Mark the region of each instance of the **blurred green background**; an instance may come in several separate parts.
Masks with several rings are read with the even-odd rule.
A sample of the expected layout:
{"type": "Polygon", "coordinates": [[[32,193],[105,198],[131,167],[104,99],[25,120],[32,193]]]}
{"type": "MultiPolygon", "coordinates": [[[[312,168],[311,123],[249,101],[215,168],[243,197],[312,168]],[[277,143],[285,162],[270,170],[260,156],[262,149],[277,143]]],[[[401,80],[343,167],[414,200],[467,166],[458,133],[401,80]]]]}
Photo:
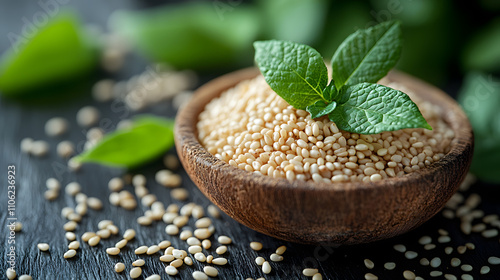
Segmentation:
{"type": "Polygon", "coordinates": [[[253,40],[280,39],[309,44],[317,49],[329,60],[340,43],[356,29],[369,27],[383,21],[397,19],[402,22],[404,43],[402,56],[397,68],[438,86],[459,100],[470,118],[476,134],[476,156],[472,170],[487,180],[500,182],[500,167],[486,165],[481,162],[494,162],[500,155],[500,91],[500,83],[495,77],[500,75],[500,0],[461,1],[441,0],[368,0],[346,1],[310,0],[247,0],[169,1],[154,0],[101,3],[109,9],[95,8],[97,13],[109,12],[107,23],[95,22],[88,18],[80,19],[78,12],[80,6],[92,4],[80,1],[47,0],[43,3],[67,3],[59,5],[53,16],[54,6],[46,8],[27,1],[17,3],[1,0],[0,24],[4,13],[10,13],[9,5],[32,5],[34,13],[27,19],[34,28],[27,28],[29,34],[24,34],[27,24],[23,19],[15,29],[10,22],[0,29],[6,35],[0,42],[0,91],[2,95],[21,99],[34,96],[43,97],[42,90],[48,88],[50,92],[74,79],[79,81],[99,78],[104,73],[98,71],[99,53],[103,52],[102,42],[95,33],[96,29],[122,37],[124,45],[144,60],[165,63],[177,69],[189,69],[197,71],[205,80],[232,70],[253,65],[253,40]],[[37,25],[37,12],[47,13],[47,22],[37,25]],[[66,8],[73,12],[63,13],[58,11],[66,8]],[[16,38],[10,30],[18,30],[16,38]],[[116,10],[116,6],[123,6],[123,10],[116,10]]]}

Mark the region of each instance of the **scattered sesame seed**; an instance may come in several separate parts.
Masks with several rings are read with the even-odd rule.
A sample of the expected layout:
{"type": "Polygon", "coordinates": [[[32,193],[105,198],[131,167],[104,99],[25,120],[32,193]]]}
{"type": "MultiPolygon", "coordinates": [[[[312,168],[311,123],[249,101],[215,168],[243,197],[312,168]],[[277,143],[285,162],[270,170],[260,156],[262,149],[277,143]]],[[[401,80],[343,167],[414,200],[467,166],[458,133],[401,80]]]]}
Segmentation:
{"type": "Polygon", "coordinates": [[[45,123],[45,132],[48,136],[52,137],[59,136],[63,135],[68,129],[68,122],[66,119],[59,117],[55,117],[50,119],[45,123]]]}
{"type": "Polygon", "coordinates": [[[218,275],[218,271],[215,267],[209,266],[205,266],[203,269],[206,275],[207,275],[211,277],[217,277],[218,275]]]}
{"type": "Polygon", "coordinates": [[[157,245],[152,245],[154,246],[150,246],[147,250],[147,254],[150,255],[157,253],[159,250],[160,252],[160,247],[157,245]]]}
{"type": "Polygon", "coordinates": [[[437,257],[436,257],[434,258],[430,261],[431,268],[432,267],[436,268],[439,267],[441,264],[441,259],[437,257]]]}
{"type": "Polygon", "coordinates": [[[22,280],[32,280],[32,277],[29,275],[22,275],[17,279],[22,280]]]}
{"type": "Polygon", "coordinates": [[[88,244],[91,246],[97,246],[99,243],[101,239],[100,237],[96,235],[96,236],[91,237],[88,241],[88,244]]]}
{"type": "Polygon", "coordinates": [[[139,267],[135,267],[130,270],[130,277],[134,279],[139,278],[142,273],[142,269],[139,267]]]}
{"type": "Polygon", "coordinates": [[[318,273],[318,269],[309,268],[305,268],[304,270],[303,268],[302,274],[307,277],[311,277],[317,273],[318,273]]]}
{"type": "Polygon", "coordinates": [[[480,273],[484,275],[484,274],[488,274],[490,271],[490,267],[486,266],[482,266],[480,270],[480,273]]]}
{"type": "Polygon", "coordinates": [[[493,256],[492,256],[488,258],[488,263],[490,263],[492,265],[496,265],[500,264],[500,258],[493,256]]]}
{"type": "Polygon", "coordinates": [[[173,261],[170,264],[170,266],[176,267],[177,268],[183,265],[183,259],[177,259],[173,261]]]}
{"type": "Polygon", "coordinates": [[[193,278],[196,280],[208,280],[208,276],[203,272],[199,271],[194,271],[192,274],[193,278]]]}
{"type": "Polygon", "coordinates": [[[72,249],[68,250],[68,251],[63,254],[65,255],[63,255],[65,259],[74,258],[72,257],[76,256],[76,251],[72,249]]]}
{"type": "Polygon", "coordinates": [[[418,255],[418,253],[413,251],[406,251],[405,253],[405,257],[408,259],[413,259],[417,257],[418,255]]]}
{"type": "Polygon", "coordinates": [[[374,268],[374,264],[373,261],[372,261],[369,259],[364,259],[364,264],[368,269],[372,269],[374,268]]]}
{"type": "Polygon", "coordinates": [[[76,116],[76,120],[78,124],[82,127],[89,127],[95,124],[99,120],[100,116],[100,114],[96,107],[89,106],[84,106],[86,107],[82,107],[77,113],[76,116]]]}
{"type": "Polygon", "coordinates": [[[146,280],[161,280],[161,276],[157,274],[153,274],[146,278],[146,280]]]}
{"type": "Polygon", "coordinates": [[[419,241],[419,244],[423,245],[430,244],[432,242],[432,238],[428,236],[423,236],[419,239],[418,243],[419,241]]]}
{"type": "Polygon", "coordinates": [[[170,195],[173,199],[181,201],[183,201],[187,200],[189,196],[189,192],[186,189],[182,188],[176,188],[178,189],[173,189],[170,193],[170,195]]]}
{"type": "Polygon", "coordinates": [[[398,245],[394,245],[393,248],[397,251],[402,253],[406,252],[406,246],[405,246],[401,244],[396,244],[398,245]]]}
{"type": "Polygon", "coordinates": [[[167,274],[173,276],[178,274],[178,272],[177,268],[174,267],[170,265],[168,266],[166,266],[165,270],[167,274]]]}
{"type": "Polygon", "coordinates": [[[443,235],[439,237],[438,240],[439,243],[447,243],[451,241],[451,238],[449,236],[443,235]]]}
{"type": "Polygon", "coordinates": [[[282,256],[274,253],[270,255],[270,260],[274,262],[278,262],[283,261],[284,257],[283,259],[283,256],[282,256]]]}
{"type": "Polygon", "coordinates": [[[393,262],[388,262],[384,264],[384,268],[388,270],[393,270],[396,266],[397,265],[393,262]]]}
{"type": "Polygon", "coordinates": [[[16,271],[13,269],[9,267],[6,271],[6,274],[7,278],[11,280],[16,278],[16,271]]]}
{"type": "Polygon", "coordinates": [[[45,243],[38,243],[37,246],[39,250],[44,252],[49,250],[50,247],[49,244],[45,243]]]}
{"type": "MultiPolygon", "coordinates": [[[[221,244],[227,245],[232,243],[232,242],[231,238],[222,235],[218,237],[218,242],[221,244]]],[[[285,249],[286,251],[286,246],[285,249]]]]}
{"type": "Polygon", "coordinates": [[[428,274],[432,277],[438,277],[443,275],[444,274],[440,271],[432,271],[428,274]]]}
{"type": "Polygon", "coordinates": [[[109,255],[118,255],[120,253],[120,249],[115,247],[111,247],[106,249],[106,253],[109,255]]]}
{"type": "Polygon", "coordinates": [[[471,275],[467,274],[462,274],[461,279],[464,280],[473,280],[473,277],[471,275]]]}
{"type": "Polygon", "coordinates": [[[371,273],[366,273],[365,275],[365,279],[368,280],[378,280],[378,277],[375,275],[371,273]]]}
{"type": "Polygon", "coordinates": [[[207,239],[206,239],[202,241],[202,247],[207,250],[211,248],[211,241],[207,239]]]}
{"type": "Polygon", "coordinates": [[[199,261],[200,262],[204,262],[206,261],[206,257],[203,253],[199,252],[200,253],[197,253],[194,255],[195,259],[199,261]]]}
{"type": "Polygon", "coordinates": [[[403,273],[403,277],[406,279],[410,280],[414,280],[416,276],[412,271],[406,270],[403,273]]]}
{"type": "Polygon", "coordinates": [[[430,265],[430,261],[426,258],[422,258],[419,263],[423,266],[427,266],[430,265]]]}
{"type": "MultiPolygon", "coordinates": [[[[268,274],[271,273],[272,268],[271,267],[269,262],[267,261],[265,261],[262,266],[262,270],[264,274],[268,274]]],[[[217,260],[215,259],[214,259],[213,263],[218,264],[214,262],[217,260]]]]}
{"type": "Polygon", "coordinates": [[[76,250],[80,248],[80,244],[79,241],[73,241],[69,244],[68,245],[68,249],[71,249],[76,250]]]}
{"type": "Polygon", "coordinates": [[[490,230],[486,230],[482,232],[482,236],[486,238],[490,238],[498,236],[498,230],[496,229],[488,229],[490,230]]]}
{"type": "Polygon", "coordinates": [[[453,267],[457,267],[461,264],[461,260],[457,258],[452,258],[450,262],[451,266],[453,267]]]}
{"type": "Polygon", "coordinates": [[[214,205],[212,204],[207,207],[207,210],[210,216],[212,216],[214,218],[220,218],[220,213],[219,209],[214,205]]]}

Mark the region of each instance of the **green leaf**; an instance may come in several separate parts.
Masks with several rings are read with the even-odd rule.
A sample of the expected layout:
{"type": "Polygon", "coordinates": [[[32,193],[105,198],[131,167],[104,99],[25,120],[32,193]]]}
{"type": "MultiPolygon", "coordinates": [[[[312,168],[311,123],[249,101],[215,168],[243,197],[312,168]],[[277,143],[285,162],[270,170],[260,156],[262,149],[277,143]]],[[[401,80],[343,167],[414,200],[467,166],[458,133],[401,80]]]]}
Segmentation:
{"type": "Polygon", "coordinates": [[[125,37],[143,54],[150,59],[160,62],[164,62],[177,68],[186,68],[198,70],[203,70],[226,67],[251,62],[244,59],[251,57],[251,44],[257,38],[260,28],[259,16],[256,10],[242,4],[237,7],[232,7],[228,4],[221,1],[212,2],[190,3],[171,5],[140,11],[120,11],[114,14],[110,21],[111,29],[125,37]]]}
{"type": "Polygon", "coordinates": [[[97,64],[97,45],[82,33],[82,28],[76,16],[70,13],[63,13],[49,21],[46,26],[39,28],[32,26],[35,33],[31,40],[20,34],[10,34],[12,41],[17,39],[12,48],[3,54],[0,60],[0,92],[6,96],[24,96],[30,90],[75,78],[90,71],[97,64]]]}
{"type": "Polygon", "coordinates": [[[327,115],[333,111],[336,107],[337,103],[334,101],[328,104],[323,101],[318,101],[312,105],[307,106],[306,110],[311,114],[311,118],[317,118],[322,116],[327,115]]]}
{"type": "Polygon", "coordinates": [[[149,116],[144,116],[133,120],[135,121],[131,128],[116,131],[107,135],[93,148],[79,155],[75,159],[80,162],[93,162],[111,166],[124,167],[131,169],[158,157],[171,148],[174,144],[173,121],[157,117],[149,116]]]}
{"type": "Polygon", "coordinates": [[[364,30],[359,30],[351,35],[339,46],[332,59],[332,77],[337,88],[340,89],[345,85],[352,85],[364,82],[375,83],[387,74],[389,70],[395,66],[400,56],[402,47],[401,40],[401,30],[399,21],[389,21],[364,30]]]}
{"type": "Polygon", "coordinates": [[[490,75],[472,72],[467,75],[457,98],[462,107],[467,115],[474,130],[475,145],[471,168],[471,172],[480,178],[487,181],[495,183],[500,183],[500,174],[498,171],[498,158],[500,158],[500,112],[498,109],[500,106],[500,80],[494,78],[490,75]]]}
{"type": "Polygon", "coordinates": [[[488,25],[475,36],[470,41],[465,49],[463,57],[463,64],[467,70],[477,70],[490,72],[499,71],[500,69],[500,48],[498,47],[500,44],[500,17],[488,25]]]}
{"type": "Polygon", "coordinates": [[[373,134],[385,131],[392,131],[407,128],[421,128],[432,129],[421,114],[417,106],[405,93],[382,85],[366,83],[361,83],[350,87],[340,92],[340,97],[337,101],[337,107],[333,112],[329,114],[330,119],[335,122],[340,129],[355,133],[366,134],[373,134]]]}
{"type": "Polygon", "coordinates": [[[261,0],[257,2],[263,15],[266,28],[263,31],[266,38],[271,38],[279,40],[284,40],[297,42],[307,44],[311,44],[316,42],[323,29],[328,9],[328,1],[324,0],[275,0],[271,1],[267,0],[261,0]]]}
{"type": "Polygon", "coordinates": [[[274,91],[291,105],[297,109],[305,110],[307,106],[311,105],[320,100],[326,101],[323,96],[323,89],[327,86],[328,80],[328,75],[326,66],[320,54],[315,50],[309,46],[285,41],[270,40],[272,41],[260,41],[253,43],[256,50],[255,57],[258,66],[266,81],[274,91]]]}

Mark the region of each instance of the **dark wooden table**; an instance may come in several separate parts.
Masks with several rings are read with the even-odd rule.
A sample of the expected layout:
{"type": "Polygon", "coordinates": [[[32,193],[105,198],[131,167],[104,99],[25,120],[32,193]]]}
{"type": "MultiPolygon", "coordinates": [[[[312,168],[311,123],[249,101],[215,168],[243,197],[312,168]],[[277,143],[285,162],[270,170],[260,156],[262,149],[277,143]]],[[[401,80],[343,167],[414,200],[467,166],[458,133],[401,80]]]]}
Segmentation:
{"type": "MultiPolygon", "coordinates": [[[[67,100],[45,104],[26,104],[0,98],[0,175],[0,223],[2,227],[0,238],[0,279],[5,279],[11,245],[15,245],[15,262],[18,275],[29,274],[35,279],[127,279],[132,261],[138,258],[132,250],[141,245],[151,245],[165,239],[170,240],[175,247],[187,249],[186,243],[177,237],[167,236],[164,222],[156,222],[150,226],[140,226],[134,221],[148,209],[140,205],[135,211],[128,211],[109,204],[107,183],[110,178],[122,175],[123,171],[95,165],[86,165],[78,172],[71,172],[65,168],[66,162],[55,154],[55,145],[62,139],[68,139],[78,144],[85,139],[85,131],[76,125],[75,115],[77,110],[85,105],[94,105],[100,109],[104,118],[109,118],[115,126],[120,119],[131,117],[132,113],[113,112],[109,103],[95,103],[88,94],[90,90],[89,85],[78,88],[87,93],[67,100]],[[66,220],[59,215],[63,207],[76,205],[73,198],[62,193],[54,202],[44,200],[45,182],[48,177],[55,177],[61,180],[63,186],[72,181],[80,182],[85,194],[101,198],[106,203],[101,211],[90,210],[76,229],[78,240],[84,231],[96,231],[99,220],[110,219],[119,227],[121,233],[128,228],[136,228],[137,236],[119,256],[111,257],[105,253],[105,248],[113,246],[120,238],[116,236],[103,241],[96,247],[90,247],[83,242],[75,258],[67,260],[62,257],[67,248],[67,244],[62,227],[66,220]],[[31,157],[20,152],[19,143],[25,137],[48,140],[51,148],[50,155],[44,158],[31,157]],[[45,136],[44,123],[53,116],[63,116],[71,122],[70,133],[58,139],[45,136]],[[15,211],[12,216],[7,210],[7,171],[12,164],[16,170],[16,197],[15,211]],[[10,239],[7,225],[13,217],[23,224],[23,229],[10,239]],[[126,273],[115,273],[113,267],[119,260],[127,265],[126,273]],[[50,243],[50,253],[39,252],[36,245],[40,242],[50,243]],[[14,238],[15,244],[7,243],[14,238]]],[[[219,267],[219,279],[240,279],[264,277],[268,279],[306,279],[301,270],[307,267],[318,267],[324,279],[364,279],[364,274],[370,272],[382,279],[403,279],[403,271],[410,270],[425,279],[444,279],[444,276],[432,277],[428,274],[435,269],[458,277],[465,273],[472,275],[476,279],[500,279],[500,266],[486,264],[489,256],[500,256],[499,237],[485,238],[479,233],[465,235],[461,232],[459,218],[447,219],[439,214],[418,229],[399,237],[371,244],[343,247],[335,247],[330,244],[308,245],[293,244],[265,236],[241,225],[225,215],[220,219],[215,220],[216,236],[222,234],[229,236],[234,240],[226,255],[229,261],[227,265],[219,267]],[[273,272],[265,276],[254,261],[258,255],[267,258],[280,244],[288,247],[282,262],[272,264],[273,272]],[[418,253],[418,257],[410,260],[392,248],[396,244],[404,244],[408,249],[418,253]],[[436,249],[426,250],[417,241],[424,235],[432,236],[436,249]],[[472,272],[463,272],[460,267],[451,267],[450,260],[454,257],[460,258],[463,264],[473,265],[472,272]],[[418,262],[424,257],[430,259],[440,257],[443,263],[437,268],[422,265],[418,262]],[[439,228],[449,232],[451,242],[442,244],[437,242],[439,228]],[[456,248],[468,242],[474,243],[477,249],[458,254],[456,248]],[[250,241],[261,241],[265,248],[258,253],[249,248],[250,241]],[[486,275],[479,275],[479,269],[484,265],[489,265],[492,271],[486,275]],[[375,262],[375,268],[367,269],[363,263],[365,257],[375,262]],[[384,262],[396,262],[396,268],[391,271],[384,269],[384,262]],[[444,247],[453,246],[453,252],[449,255],[444,252],[444,247]]],[[[9,45],[6,34],[11,31],[19,31],[22,25],[22,18],[31,16],[41,8],[32,2],[7,1],[0,1],[0,50],[5,50],[9,45]]],[[[148,189],[167,205],[171,203],[182,205],[191,201],[206,207],[210,203],[190,180],[182,169],[178,171],[183,177],[183,187],[190,191],[190,199],[185,202],[174,201],[169,194],[169,190],[154,182],[154,175],[157,170],[164,168],[160,160],[137,170],[148,177],[148,189]]],[[[84,21],[103,25],[111,11],[117,7],[136,8],[145,4],[131,1],[92,1],[69,1],[68,6],[74,7],[83,15],[84,21]]],[[[500,199],[498,187],[478,182],[463,194],[478,193],[483,199],[478,208],[486,214],[500,214],[500,199]]],[[[153,256],[139,256],[146,260],[143,276],[159,273],[163,279],[192,279],[191,274],[194,270],[201,270],[203,265],[197,262],[191,267],[184,265],[175,277],[168,276],[164,271],[165,265],[159,261],[157,254],[153,256]]],[[[149,108],[147,112],[163,116],[174,117],[176,112],[168,102],[149,108]]],[[[139,59],[134,58],[122,75],[126,76],[142,71],[146,64],[139,59]]],[[[209,252],[215,254],[215,239],[214,246],[209,252]]],[[[195,228],[191,219],[188,227],[195,228]]]]}

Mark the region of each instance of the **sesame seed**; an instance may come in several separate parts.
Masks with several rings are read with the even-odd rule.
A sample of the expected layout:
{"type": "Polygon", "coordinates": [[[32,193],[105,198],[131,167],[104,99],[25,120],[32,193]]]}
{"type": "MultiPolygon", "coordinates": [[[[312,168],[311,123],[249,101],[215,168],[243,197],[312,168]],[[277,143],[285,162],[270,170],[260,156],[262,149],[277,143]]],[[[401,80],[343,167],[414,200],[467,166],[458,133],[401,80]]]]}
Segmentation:
{"type": "Polygon", "coordinates": [[[134,229],[128,229],[124,232],[123,237],[123,238],[129,241],[135,238],[136,233],[134,229]]]}
{"type": "Polygon", "coordinates": [[[461,260],[457,258],[452,258],[450,262],[451,266],[453,267],[457,267],[461,264],[461,260]]]}
{"type": "Polygon", "coordinates": [[[68,241],[72,241],[76,240],[76,234],[72,232],[67,232],[66,231],[65,236],[68,241]]]}
{"type": "Polygon", "coordinates": [[[38,243],[37,246],[40,251],[44,251],[44,252],[49,250],[50,247],[49,244],[45,243],[38,243]]]}
{"type": "Polygon", "coordinates": [[[406,252],[405,253],[405,257],[408,259],[413,259],[417,257],[418,255],[419,254],[413,251],[408,251],[406,252]]]}
{"type": "Polygon", "coordinates": [[[134,279],[139,278],[142,273],[142,269],[139,267],[135,267],[130,270],[130,277],[134,279]]]}
{"type": "Polygon", "coordinates": [[[22,275],[17,279],[22,280],[32,280],[32,277],[29,275],[22,275]]]}
{"type": "Polygon", "coordinates": [[[206,262],[210,264],[211,264],[214,259],[215,258],[211,255],[208,255],[206,259],[206,262]]]}
{"type": "Polygon", "coordinates": [[[262,243],[258,242],[250,242],[250,248],[254,250],[255,251],[260,251],[263,247],[262,243]]]}
{"type": "Polygon", "coordinates": [[[284,257],[283,259],[283,256],[282,256],[274,253],[270,255],[270,260],[274,262],[278,262],[283,261],[284,257]]]}
{"type": "Polygon", "coordinates": [[[205,262],[206,260],[206,258],[204,254],[200,252],[198,254],[197,252],[194,256],[194,258],[200,262],[205,262]]]}
{"type": "Polygon", "coordinates": [[[183,259],[187,254],[184,254],[183,250],[174,249],[172,250],[172,254],[175,258],[179,259],[183,259]]]}
{"type": "Polygon", "coordinates": [[[446,247],[444,250],[446,254],[450,255],[453,251],[453,248],[451,247],[446,247]]]}
{"type": "Polygon", "coordinates": [[[77,113],[76,118],[78,124],[82,127],[89,127],[95,124],[99,120],[100,114],[98,110],[94,107],[90,106],[85,106],[80,109],[77,113]]]}
{"type": "Polygon", "coordinates": [[[11,280],[16,278],[16,271],[13,269],[9,267],[6,271],[6,274],[7,278],[11,280]]]}
{"type": "Polygon", "coordinates": [[[31,146],[31,151],[30,149],[31,154],[37,157],[42,157],[46,155],[49,151],[49,146],[47,142],[42,140],[33,141],[33,142],[31,146]]]}
{"type": "Polygon", "coordinates": [[[207,239],[206,239],[202,241],[202,247],[207,250],[211,248],[211,241],[207,239]]]}
{"type": "Polygon", "coordinates": [[[115,247],[111,247],[106,249],[106,253],[109,255],[118,255],[120,253],[120,249],[115,247]]]}
{"type": "Polygon", "coordinates": [[[82,241],[86,242],[90,242],[88,241],[93,237],[97,235],[93,232],[84,232],[86,233],[82,234],[82,241]]]}
{"type": "Polygon", "coordinates": [[[214,205],[213,206],[212,204],[207,207],[207,210],[210,216],[212,216],[214,218],[220,218],[220,212],[218,208],[214,205]]]}
{"type": "Polygon", "coordinates": [[[444,274],[440,271],[432,271],[428,274],[432,277],[438,277],[442,275],[444,274]]]}
{"type": "Polygon", "coordinates": [[[178,274],[178,272],[177,268],[174,267],[170,265],[168,266],[166,266],[165,270],[167,274],[173,276],[178,274]]]}
{"type": "Polygon", "coordinates": [[[196,280],[207,280],[208,278],[208,277],[204,272],[198,271],[194,271],[192,274],[193,278],[196,280]]]}
{"type": "Polygon", "coordinates": [[[67,231],[74,231],[76,229],[77,225],[77,223],[73,221],[70,221],[66,223],[63,226],[64,230],[67,231]]]}
{"type": "Polygon", "coordinates": [[[171,242],[167,240],[163,240],[165,241],[162,241],[158,244],[159,248],[163,250],[164,249],[168,248],[171,244],[171,242]]]}
{"type": "Polygon", "coordinates": [[[467,248],[466,246],[458,246],[457,248],[457,252],[460,254],[464,254],[466,252],[467,248]]]}
{"type": "Polygon", "coordinates": [[[184,262],[185,264],[190,266],[193,265],[193,261],[191,257],[186,256],[184,259],[184,262]]]}
{"type": "Polygon", "coordinates": [[[76,182],[72,182],[65,186],[65,192],[69,195],[74,196],[81,191],[81,185],[76,182]]]}
{"type": "Polygon", "coordinates": [[[211,219],[207,217],[203,217],[205,218],[198,219],[195,223],[195,227],[200,228],[208,228],[212,223],[211,219]]]}
{"type": "Polygon", "coordinates": [[[113,97],[113,88],[115,84],[114,80],[108,79],[102,79],[94,84],[92,88],[92,95],[95,101],[102,102],[110,101],[113,97]]]}
{"type": "Polygon", "coordinates": [[[140,267],[144,265],[145,263],[146,262],[142,259],[137,259],[139,260],[134,260],[136,261],[132,262],[132,266],[136,267],[140,267]]]}
{"type": "Polygon", "coordinates": [[[419,244],[423,245],[430,244],[432,242],[432,238],[428,236],[423,236],[419,239],[418,243],[419,241],[419,244]]]}
{"type": "Polygon", "coordinates": [[[422,260],[421,258],[419,262],[422,266],[426,266],[430,265],[430,261],[426,258],[422,258],[422,260]]]}
{"type": "Polygon", "coordinates": [[[197,237],[199,239],[205,239],[209,238],[212,234],[211,233],[208,229],[203,228],[201,229],[196,229],[194,232],[195,237],[197,237]]]}
{"type": "Polygon", "coordinates": [[[393,262],[388,262],[384,264],[384,268],[388,270],[393,270],[396,266],[397,265],[393,262]]]}
{"type": "Polygon", "coordinates": [[[402,253],[406,252],[406,248],[405,246],[401,244],[397,244],[396,246],[395,244],[393,248],[397,251],[402,253]]]}
{"type": "Polygon", "coordinates": [[[176,267],[177,268],[183,265],[183,259],[177,259],[173,261],[170,264],[170,266],[176,267]]]}
{"type": "Polygon", "coordinates": [[[147,254],[150,255],[157,253],[160,249],[160,247],[156,245],[152,245],[154,246],[150,246],[147,250],[147,254]]]}
{"type": "Polygon", "coordinates": [[[33,142],[35,141],[31,138],[25,138],[21,140],[20,144],[20,148],[21,152],[28,154],[31,153],[33,146],[33,142]]]}
{"type": "Polygon", "coordinates": [[[172,225],[167,225],[165,229],[166,233],[170,235],[177,235],[179,233],[179,229],[176,225],[170,224],[172,225]]]}
{"type": "Polygon", "coordinates": [[[366,273],[365,275],[365,279],[368,280],[378,280],[378,277],[375,275],[371,273],[366,273]]]}
{"type": "Polygon", "coordinates": [[[221,235],[223,236],[219,236],[218,238],[218,242],[221,244],[227,245],[232,243],[232,242],[231,238],[221,235]]]}
{"type": "Polygon", "coordinates": [[[148,250],[148,246],[141,246],[137,248],[136,248],[134,252],[137,255],[145,254],[148,250]]]}
{"type": "Polygon", "coordinates": [[[424,247],[425,250],[432,250],[436,248],[436,245],[434,244],[425,244],[424,247]]]}
{"type": "Polygon", "coordinates": [[[189,192],[186,189],[182,188],[176,188],[178,189],[173,189],[170,193],[171,197],[176,200],[183,201],[187,200],[189,196],[189,192]]]}
{"type": "Polygon", "coordinates": [[[464,280],[473,280],[473,277],[471,275],[467,274],[462,274],[461,279],[464,280]]]}
{"type": "Polygon", "coordinates": [[[323,278],[321,274],[319,273],[317,273],[313,275],[312,280],[322,280],[323,278]]]}
{"type": "Polygon", "coordinates": [[[302,274],[307,277],[311,277],[317,273],[318,273],[318,269],[309,268],[305,268],[304,270],[303,268],[302,274]]]}
{"type": "Polygon", "coordinates": [[[493,256],[492,256],[488,258],[488,263],[492,265],[496,265],[500,264],[500,258],[493,256]]]}
{"type": "MultiPolygon", "coordinates": [[[[220,246],[216,249],[216,253],[220,255],[221,255],[227,252],[227,246],[220,246]]],[[[201,252],[201,247],[198,246],[200,250],[201,252]]]]}
{"type": "Polygon", "coordinates": [[[60,136],[67,132],[68,127],[68,123],[66,119],[59,117],[55,117],[50,119],[45,123],[45,132],[49,137],[60,136]]]}
{"type": "Polygon", "coordinates": [[[63,255],[65,259],[74,258],[72,257],[76,256],[76,251],[72,249],[68,250],[68,251],[63,254],[65,255],[63,255]]]}
{"type": "Polygon", "coordinates": [[[416,276],[412,271],[406,270],[403,273],[403,277],[406,279],[410,280],[414,280],[416,276]]]}
{"type": "Polygon", "coordinates": [[[68,245],[68,249],[72,249],[75,250],[79,249],[80,245],[79,241],[73,241],[69,244],[68,245]]]}
{"type": "Polygon", "coordinates": [[[217,277],[218,275],[218,271],[215,267],[209,266],[205,266],[203,269],[206,275],[207,275],[211,277],[217,277]]]}
{"type": "MultiPolygon", "coordinates": [[[[194,254],[202,251],[202,250],[201,246],[197,245],[193,245],[195,246],[190,246],[188,249],[188,251],[189,253],[194,254]]],[[[217,251],[216,249],[217,254],[224,254],[220,252],[222,252],[222,248],[220,251],[219,248],[221,247],[217,248],[217,251]]],[[[227,251],[227,246],[226,249],[227,251]]]]}
{"type": "Polygon", "coordinates": [[[443,235],[442,237],[441,235],[438,239],[438,242],[441,243],[447,243],[451,241],[451,238],[448,236],[443,235]]]}
{"type": "Polygon", "coordinates": [[[108,187],[110,191],[115,192],[121,191],[123,189],[124,183],[122,179],[118,177],[115,177],[111,179],[110,180],[108,183],[108,187]]]}
{"type": "Polygon", "coordinates": [[[430,265],[435,268],[439,267],[441,264],[441,259],[437,257],[433,258],[430,262],[430,265]]]}
{"type": "Polygon", "coordinates": [[[457,280],[457,277],[451,274],[445,274],[444,277],[446,280],[457,280]]]}
{"type": "Polygon", "coordinates": [[[153,274],[146,278],[146,280],[161,280],[161,276],[157,274],[153,274]]]}
{"type": "Polygon", "coordinates": [[[490,267],[486,266],[482,266],[480,270],[480,273],[484,275],[484,274],[488,274],[490,271],[490,267]]]}
{"type": "Polygon", "coordinates": [[[486,238],[490,238],[498,236],[498,230],[496,229],[488,229],[490,230],[486,230],[482,232],[482,236],[486,238]]]}
{"type": "Polygon", "coordinates": [[[263,273],[267,274],[271,273],[272,268],[271,267],[269,262],[267,261],[265,261],[262,266],[262,269],[263,273]]]}
{"type": "Polygon", "coordinates": [[[102,239],[107,239],[111,236],[111,232],[107,229],[103,229],[96,232],[97,237],[98,236],[102,239]]]}
{"type": "Polygon", "coordinates": [[[374,268],[374,264],[373,261],[372,261],[368,259],[364,259],[364,264],[368,269],[372,269],[374,268]]]}

